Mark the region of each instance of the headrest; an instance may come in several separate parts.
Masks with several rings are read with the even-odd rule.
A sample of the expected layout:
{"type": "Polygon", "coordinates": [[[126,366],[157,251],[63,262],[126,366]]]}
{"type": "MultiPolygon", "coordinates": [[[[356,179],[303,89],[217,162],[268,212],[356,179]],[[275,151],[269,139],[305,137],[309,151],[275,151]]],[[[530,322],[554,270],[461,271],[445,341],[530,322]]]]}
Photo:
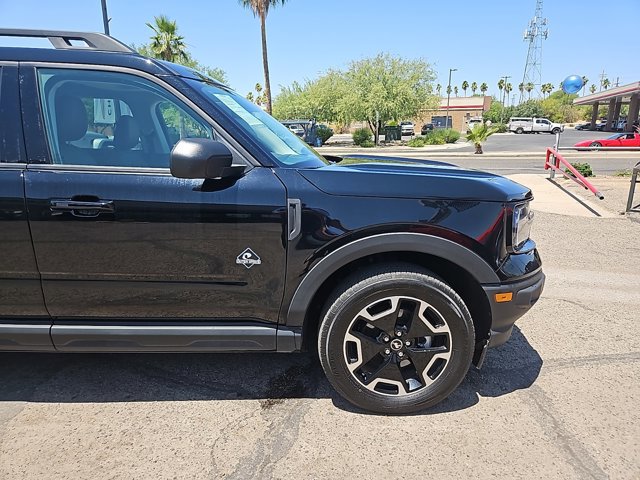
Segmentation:
{"type": "Polygon", "coordinates": [[[114,148],[122,150],[128,150],[133,148],[140,142],[140,129],[136,120],[132,116],[126,115],[122,115],[116,122],[114,132],[114,148]]]}
{"type": "Polygon", "coordinates": [[[77,140],[83,138],[87,131],[88,123],[86,109],[81,99],[77,97],[65,96],[56,97],[56,114],[58,134],[60,141],[64,142],[77,140]]]}

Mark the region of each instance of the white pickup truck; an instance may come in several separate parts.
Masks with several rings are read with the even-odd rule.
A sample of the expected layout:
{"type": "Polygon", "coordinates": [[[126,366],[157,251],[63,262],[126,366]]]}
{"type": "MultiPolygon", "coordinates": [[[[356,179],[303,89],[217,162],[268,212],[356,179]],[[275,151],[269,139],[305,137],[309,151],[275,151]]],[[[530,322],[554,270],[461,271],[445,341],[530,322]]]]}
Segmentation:
{"type": "Polygon", "coordinates": [[[509,123],[509,131],[519,134],[526,133],[539,133],[543,132],[555,134],[564,131],[564,125],[552,122],[546,118],[528,117],[511,117],[509,123]]]}

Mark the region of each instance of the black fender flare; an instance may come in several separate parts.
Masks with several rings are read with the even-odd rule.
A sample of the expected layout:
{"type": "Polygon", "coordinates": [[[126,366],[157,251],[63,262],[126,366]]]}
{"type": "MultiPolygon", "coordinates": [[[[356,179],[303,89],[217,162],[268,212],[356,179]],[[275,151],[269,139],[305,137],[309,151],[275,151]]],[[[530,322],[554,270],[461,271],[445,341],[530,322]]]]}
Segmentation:
{"type": "Polygon", "coordinates": [[[303,279],[297,288],[290,303],[285,324],[289,327],[303,327],[307,309],[318,289],[333,273],[345,265],[354,261],[374,254],[392,252],[409,252],[424,253],[445,259],[457,265],[467,271],[481,284],[496,284],[501,282],[492,267],[476,253],[453,241],[432,235],[416,233],[384,233],[356,240],[337,249],[318,262],[303,279]]]}

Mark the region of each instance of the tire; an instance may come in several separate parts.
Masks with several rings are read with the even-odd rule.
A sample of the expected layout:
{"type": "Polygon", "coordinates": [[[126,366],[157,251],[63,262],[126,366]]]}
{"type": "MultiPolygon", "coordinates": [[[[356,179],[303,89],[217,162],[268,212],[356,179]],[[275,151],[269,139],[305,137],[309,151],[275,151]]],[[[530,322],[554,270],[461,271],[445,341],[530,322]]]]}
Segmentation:
{"type": "Polygon", "coordinates": [[[589,145],[592,147],[598,148],[603,146],[602,145],[600,142],[593,142],[589,145]]]}
{"type": "Polygon", "coordinates": [[[560,132],[560,129],[558,128],[554,128],[550,133],[555,135],[556,134],[560,132]]]}
{"type": "Polygon", "coordinates": [[[522,127],[518,127],[515,131],[516,134],[523,134],[524,132],[523,128],[522,127]]]}
{"type": "Polygon", "coordinates": [[[474,328],[470,313],[462,299],[451,287],[428,271],[410,264],[396,264],[369,268],[345,280],[327,301],[322,314],[318,338],[318,351],[321,364],[329,381],[339,394],[352,404],[369,411],[390,414],[409,414],[433,406],[447,397],[464,379],[472,360],[475,342],[474,328]]]}

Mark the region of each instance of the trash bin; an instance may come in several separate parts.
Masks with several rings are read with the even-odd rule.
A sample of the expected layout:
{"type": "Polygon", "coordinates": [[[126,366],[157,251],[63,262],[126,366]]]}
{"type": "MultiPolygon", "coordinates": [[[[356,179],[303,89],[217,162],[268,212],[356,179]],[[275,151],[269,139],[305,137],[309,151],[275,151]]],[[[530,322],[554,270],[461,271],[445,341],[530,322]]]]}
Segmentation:
{"type": "Polygon", "coordinates": [[[385,135],[385,140],[386,142],[398,140],[401,140],[401,127],[399,126],[386,126],[384,127],[385,135]]]}

